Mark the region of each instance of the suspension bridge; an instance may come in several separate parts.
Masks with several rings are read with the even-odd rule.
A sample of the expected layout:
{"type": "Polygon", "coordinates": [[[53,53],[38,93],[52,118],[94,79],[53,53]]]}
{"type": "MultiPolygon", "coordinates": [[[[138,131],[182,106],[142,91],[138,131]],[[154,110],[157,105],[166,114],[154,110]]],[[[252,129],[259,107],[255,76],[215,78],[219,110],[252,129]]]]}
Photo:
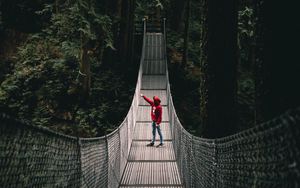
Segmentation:
{"type": "Polygon", "coordinates": [[[126,117],[119,127],[111,133],[102,137],[94,138],[78,138],[57,133],[42,127],[38,127],[13,119],[2,114],[0,118],[0,187],[8,188],[23,187],[107,187],[111,188],[146,187],[164,188],[193,187],[279,187],[300,187],[300,146],[299,109],[291,110],[277,118],[253,128],[228,137],[217,139],[207,139],[193,136],[184,129],[177,116],[172,100],[169,81],[166,57],[166,38],[165,29],[161,32],[149,32],[144,22],[143,47],[135,93],[130,108],[126,117]],[[151,139],[151,129],[150,108],[140,96],[140,92],[150,96],[156,95],[161,98],[163,109],[163,115],[161,127],[165,140],[164,146],[159,148],[145,146],[151,139]]]}

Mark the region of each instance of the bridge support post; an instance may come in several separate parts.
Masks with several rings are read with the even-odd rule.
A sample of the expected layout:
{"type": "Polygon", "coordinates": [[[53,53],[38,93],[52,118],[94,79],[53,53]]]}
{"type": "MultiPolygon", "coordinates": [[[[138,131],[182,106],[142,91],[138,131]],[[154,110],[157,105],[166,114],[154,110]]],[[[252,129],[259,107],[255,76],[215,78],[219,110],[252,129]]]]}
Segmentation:
{"type": "Polygon", "coordinates": [[[218,187],[217,174],[217,149],[215,141],[213,143],[214,150],[213,159],[213,187],[218,187]]]}
{"type": "Polygon", "coordinates": [[[192,152],[193,140],[193,136],[191,135],[188,136],[189,140],[188,144],[189,142],[189,146],[188,151],[189,149],[188,155],[189,171],[190,179],[190,183],[189,187],[193,187],[193,174],[192,176],[193,171],[192,169],[194,165],[192,165],[192,160],[193,162],[192,158],[193,156],[192,152]]]}
{"type": "Polygon", "coordinates": [[[79,161],[79,165],[78,163],[79,167],[79,171],[80,177],[79,175],[80,179],[79,181],[80,183],[80,187],[83,187],[83,182],[82,177],[83,179],[82,166],[82,160],[81,145],[81,140],[78,136],[77,138],[77,146],[79,161]]]}
{"type": "Polygon", "coordinates": [[[106,159],[105,159],[107,163],[106,172],[105,176],[106,175],[107,176],[106,187],[109,187],[109,156],[108,141],[107,135],[105,132],[105,140],[106,152],[107,156],[106,154],[106,159]]]}

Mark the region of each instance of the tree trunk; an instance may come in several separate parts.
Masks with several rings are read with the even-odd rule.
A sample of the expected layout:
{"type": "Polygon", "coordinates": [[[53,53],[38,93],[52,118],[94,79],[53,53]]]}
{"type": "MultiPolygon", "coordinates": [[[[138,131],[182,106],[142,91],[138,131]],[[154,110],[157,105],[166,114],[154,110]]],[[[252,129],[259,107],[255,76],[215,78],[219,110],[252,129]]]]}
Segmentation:
{"type": "Polygon", "coordinates": [[[121,0],[117,0],[117,4],[116,8],[117,6],[116,10],[116,14],[120,19],[122,10],[122,5],[123,1],[121,0]]]}
{"type": "Polygon", "coordinates": [[[269,120],[291,108],[294,108],[300,105],[299,99],[300,94],[298,84],[299,86],[299,70],[298,62],[294,60],[299,58],[295,45],[298,45],[299,39],[299,35],[296,30],[287,28],[297,28],[296,25],[298,23],[297,18],[299,14],[295,7],[292,3],[287,5],[277,2],[271,2],[263,0],[254,1],[256,6],[255,13],[257,18],[256,31],[256,41],[255,84],[255,94],[256,106],[255,111],[257,124],[269,120]],[[280,27],[277,26],[280,22],[280,27]]]}
{"type": "Polygon", "coordinates": [[[222,137],[233,133],[236,128],[236,95],[237,85],[236,81],[237,71],[237,0],[229,0],[225,1],[209,0],[208,3],[207,19],[208,23],[207,44],[207,62],[203,62],[204,64],[203,72],[204,76],[202,87],[206,96],[204,97],[205,101],[201,101],[204,105],[202,111],[207,114],[203,116],[203,122],[205,127],[204,132],[204,137],[222,137]]]}
{"type": "Polygon", "coordinates": [[[131,0],[127,1],[123,1],[122,8],[120,29],[118,43],[119,48],[119,52],[121,59],[121,63],[122,61],[124,66],[125,63],[123,62],[126,62],[130,60],[129,56],[131,49],[130,45],[131,46],[133,38],[132,39],[133,32],[134,20],[133,12],[134,14],[134,0],[131,0]]]}
{"type": "Polygon", "coordinates": [[[80,74],[82,91],[82,95],[84,99],[87,99],[89,97],[91,84],[91,80],[90,65],[88,50],[87,44],[83,44],[84,42],[82,37],[82,46],[80,52],[80,74]]]}
{"type": "Polygon", "coordinates": [[[187,6],[186,4],[185,17],[185,21],[184,38],[184,48],[182,62],[181,68],[182,66],[183,70],[186,66],[188,61],[188,51],[189,35],[189,27],[190,11],[190,7],[191,3],[190,0],[187,0],[186,2],[187,6]]]}
{"type": "Polygon", "coordinates": [[[204,129],[208,126],[208,111],[207,113],[208,108],[207,104],[208,100],[208,86],[209,86],[207,81],[208,79],[208,0],[202,0],[201,13],[201,30],[200,32],[201,36],[200,51],[201,49],[200,60],[201,69],[200,90],[200,110],[201,122],[201,126],[199,126],[198,133],[199,136],[203,134],[204,129]]]}
{"type": "Polygon", "coordinates": [[[130,8],[129,13],[130,11],[129,20],[129,42],[127,50],[128,50],[127,57],[128,63],[133,63],[134,49],[134,21],[135,5],[135,0],[131,0],[130,3],[130,8]]]}
{"type": "Polygon", "coordinates": [[[266,103],[268,99],[266,97],[270,94],[270,89],[268,86],[267,81],[270,77],[267,66],[269,67],[268,63],[272,61],[270,58],[272,57],[268,48],[266,48],[267,43],[265,41],[268,36],[266,36],[268,32],[270,32],[266,22],[266,18],[264,14],[265,10],[265,2],[261,1],[255,3],[255,8],[257,20],[255,31],[256,35],[256,53],[255,51],[256,58],[254,70],[255,76],[255,124],[262,122],[267,118],[264,113],[265,109],[266,103]]]}
{"type": "MultiPolygon", "coordinates": [[[[80,40],[81,44],[80,55],[80,62],[79,70],[81,85],[82,89],[82,93],[83,99],[87,99],[89,97],[91,84],[91,80],[90,63],[89,55],[90,43],[89,39],[85,36],[83,32],[80,32],[80,40]]],[[[81,14],[86,17],[85,13],[86,15],[85,11],[81,10],[81,14]]],[[[91,2],[89,2],[89,10],[91,7],[91,2]]]]}
{"type": "Polygon", "coordinates": [[[55,0],[55,13],[57,14],[59,9],[59,7],[58,9],[59,4],[58,0],[55,0]]]}
{"type": "Polygon", "coordinates": [[[185,0],[174,0],[176,1],[171,1],[173,2],[171,6],[172,8],[173,13],[171,18],[169,19],[171,23],[171,29],[172,29],[178,32],[182,29],[181,25],[183,21],[184,16],[185,4],[185,0]]]}
{"type": "Polygon", "coordinates": [[[122,10],[122,15],[120,29],[120,42],[119,46],[120,50],[120,56],[122,59],[123,63],[126,62],[127,53],[126,49],[128,45],[128,34],[129,36],[128,30],[129,10],[130,9],[129,5],[129,1],[123,1],[122,10]]]}
{"type": "Polygon", "coordinates": [[[122,8],[123,0],[107,0],[107,4],[111,5],[107,8],[110,15],[113,15],[112,34],[113,32],[113,45],[116,49],[117,50],[110,49],[112,48],[107,48],[103,49],[103,54],[102,65],[105,66],[112,66],[114,63],[119,62],[121,58],[119,57],[120,43],[120,32],[122,13],[122,8]]]}

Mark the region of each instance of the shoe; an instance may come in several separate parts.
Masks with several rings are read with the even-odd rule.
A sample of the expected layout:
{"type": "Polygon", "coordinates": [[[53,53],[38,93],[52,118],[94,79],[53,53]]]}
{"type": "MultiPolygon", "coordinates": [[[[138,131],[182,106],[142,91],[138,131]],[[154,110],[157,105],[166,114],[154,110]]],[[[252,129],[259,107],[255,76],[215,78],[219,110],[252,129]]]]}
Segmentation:
{"type": "Polygon", "coordinates": [[[147,146],[153,146],[155,144],[151,142],[152,143],[147,144],[147,146]]]}
{"type": "Polygon", "coordinates": [[[163,145],[163,143],[160,143],[160,144],[155,147],[162,147],[163,145]]]}

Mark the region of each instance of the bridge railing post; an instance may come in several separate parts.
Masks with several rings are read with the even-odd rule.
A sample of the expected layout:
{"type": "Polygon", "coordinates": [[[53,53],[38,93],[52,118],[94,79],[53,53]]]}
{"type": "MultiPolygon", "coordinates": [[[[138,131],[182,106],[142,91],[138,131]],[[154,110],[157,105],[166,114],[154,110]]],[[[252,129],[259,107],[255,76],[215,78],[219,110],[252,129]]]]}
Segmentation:
{"type": "MultiPolygon", "coordinates": [[[[164,52],[164,59],[166,63],[166,66],[165,64],[166,68],[166,70],[168,73],[167,68],[168,68],[167,65],[167,56],[166,47],[167,49],[166,42],[166,18],[163,18],[163,33],[164,37],[163,35],[164,45],[164,49],[163,47],[164,51],[163,54],[164,52]]],[[[167,78],[168,80],[168,76],[167,74],[167,78]]],[[[170,83],[168,82],[167,82],[168,84],[170,83]]]]}
{"type": "Polygon", "coordinates": [[[193,187],[193,176],[192,174],[194,170],[192,168],[195,166],[193,165],[192,164],[193,159],[192,161],[193,156],[192,151],[193,137],[192,135],[188,135],[188,139],[189,139],[188,141],[189,145],[188,150],[188,160],[189,172],[189,176],[190,180],[189,183],[189,187],[193,187]]]}
{"type": "MultiPolygon", "coordinates": [[[[124,127],[121,127],[118,132],[118,140],[119,140],[118,144],[118,148],[117,152],[118,150],[119,159],[119,163],[117,167],[118,169],[117,174],[118,172],[117,177],[120,183],[121,179],[122,173],[121,175],[122,169],[121,169],[123,161],[122,158],[123,157],[122,152],[122,146],[121,148],[122,144],[121,135],[121,129],[124,127]]],[[[125,165],[124,166],[125,168],[125,165]]]]}
{"type": "Polygon", "coordinates": [[[106,154],[106,159],[105,159],[107,163],[107,164],[106,168],[107,166],[106,173],[107,174],[105,174],[107,178],[106,185],[107,188],[109,185],[109,153],[108,140],[106,132],[105,134],[105,146],[106,152],[107,156],[106,154]]]}
{"type": "Polygon", "coordinates": [[[147,31],[147,19],[145,19],[144,22],[144,33],[148,32],[147,31]]]}
{"type": "Polygon", "coordinates": [[[214,146],[213,151],[213,175],[212,173],[213,179],[213,186],[215,187],[219,186],[217,184],[217,168],[216,170],[217,164],[217,159],[216,161],[217,157],[217,148],[215,140],[213,143],[213,148],[214,146]]]}
{"type": "Polygon", "coordinates": [[[163,18],[163,27],[164,37],[166,33],[166,18],[163,18]]]}
{"type": "MultiPolygon", "coordinates": [[[[130,143],[129,141],[127,147],[129,152],[130,148],[130,147],[133,137],[132,138],[133,133],[131,132],[133,129],[133,125],[132,127],[131,122],[129,118],[130,118],[130,115],[128,114],[126,119],[128,127],[128,138],[130,138],[130,143]]],[[[132,108],[129,110],[132,111],[132,108]]]]}
{"type": "Polygon", "coordinates": [[[79,165],[78,163],[79,167],[79,169],[80,177],[79,175],[80,179],[79,181],[80,183],[80,187],[83,187],[83,180],[82,165],[82,160],[81,145],[81,141],[79,137],[77,137],[77,147],[79,159],[79,165]]]}

